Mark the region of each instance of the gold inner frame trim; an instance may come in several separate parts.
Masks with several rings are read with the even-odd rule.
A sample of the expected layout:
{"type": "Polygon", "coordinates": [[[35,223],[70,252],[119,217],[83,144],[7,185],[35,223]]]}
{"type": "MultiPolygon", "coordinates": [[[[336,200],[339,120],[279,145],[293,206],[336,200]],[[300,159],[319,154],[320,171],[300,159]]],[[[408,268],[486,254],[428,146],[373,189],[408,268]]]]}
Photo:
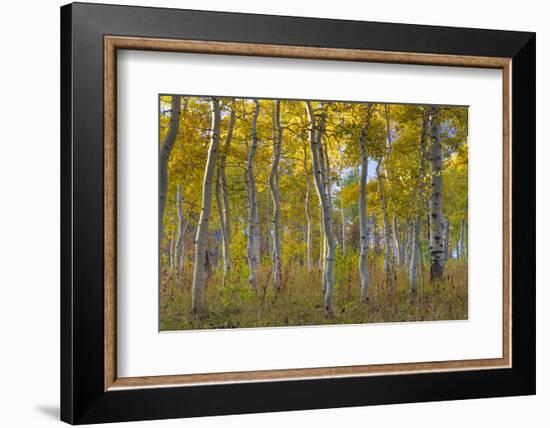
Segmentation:
{"type": "Polygon", "coordinates": [[[512,273],[511,256],[511,189],[512,181],[511,148],[511,58],[506,58],[413,53],[277,45],[129,37],[105,36],[104,41],[104,390],[175,386],[291,380],[321,378],[356,377],[375,375],[393,375],[397,374],[506,368],[511,367],[511,277],[512,273]],[[116,363],[116,253],[116,211],[116,122],[117,49],[271,57],[407,64],[486,68],[501,69],[503,85],[503,298],[503,321],[502,325],[503,341],[502,358],[391,364],[272,370],[118,378],[116,363]]]}

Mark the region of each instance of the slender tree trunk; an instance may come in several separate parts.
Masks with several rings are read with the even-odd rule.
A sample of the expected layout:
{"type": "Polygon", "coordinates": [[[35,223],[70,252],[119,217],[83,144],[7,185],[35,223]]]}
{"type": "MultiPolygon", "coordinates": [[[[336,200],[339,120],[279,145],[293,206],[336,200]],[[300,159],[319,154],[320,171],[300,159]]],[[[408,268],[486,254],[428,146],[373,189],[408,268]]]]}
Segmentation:
{"type": "Polygon", "coordinates": [[[468,256],[468,223],[465,219],[464,222],[464,238],[463,242],[464,242],[463,246],[463,250],[464,256],[467,260],[468,256]]]}
{"type": "MultiPolygon", "coordinates": [[[[395,283],[394,264],[394,256],[396,251],[394,245],[394,241],[392,237],[392,228],[389,219],[386,200],[383,187],[381,169],[385,179],[388,174],[386,168],[382,164],[386,158],[383,156],[378,159],[376,170],[378,181],[379,196],[381,204],[384,227],[385,250],[384,263],[386,277],[386,281],[389,287],[393,289],[395,283]]],[[[389,104],[384,105],[386,128],[386,153],[389,154],[391,150],[392,142],[389,104]]]]}
{"type": "MultiPolygon", "coordinates": [[[[416,294],[418,286],[418,271],[419,257],[421,263],[422,259],[420,252],[421,227],[422,223],[422,208],[424,205],[424,178],[426,166],[426,144],[428,129],[428,117],[426,112],[423,112],[423,119],[422,132],[420,140],[420,165],[418,175],[418,181],[415,194],[416,197],[413,203],[417,207],[413,227],[413,231],[411,251],[411,256],[409,272],[409,281],[412,294],[416,294]]],[[[421,268],[422,280],[423,282],[423,268],[421,268]]]]}
{"type": "Polygon", "coordinates": [[[361,133],[359,140],[361,163],[360,188],[359,197],[359,211],[360,233],[360,244],[359,267],[360,279],[361,283],[360,302],[363,303],[368,300],[369,276],[367,263],[368,251],[369,233],[367,219],[367,191],[366,187],[368,171],[368,157],[366,145],[367,134],[370,124],[370,106],[367,106],[366,123],[364,128],[361,133]]]}
{"type": "Polygon", "coordinates": [[[325,182],[326,190],[330,207],[332,211],[332,179],[330,162],[329,155],[328,142],[323,142],[322,136],[320,136],[320,146],[321,150],[320,154],[323,160],[324,168],[325,182]]]}
{"type": "MultiPolygon", "coordinates": [[[[320,144],[320,159],[323,166],[324,164],[323,172],[325,179],[325,186],[328,199],[328,203],[331,210],[331,219],[332,217],[334,222],[333,214],[331,176],[331,172],[329,159],[328,152],[328,143],[323,139],[321,133],[319,138],[320,144]]],[[[326,241],[326,236],[325,234],[324,247],[324,257],[326,260],[326,254],[328,250],[328,244],[326,241]]],[[[332,231],[335,242],[335,247],[337,243],[337,239],[334,235],[334,227],[332,231]]],[[[325,116],[323,115],[323,121],[325,120],[325,116]]],[[[324,131],[324,123],[322,126],[324,131]]]]}
{"type": "Polygon", "coordinates": [[[216,193],[216,201],[218,208],[218,212],[220,220],[220,226],[222,234],[223,277],[222,283],[224,287],[231,268],[230,246],[231,238],[231,220],[229,200],[229,196],[227,188],[226,167],[226,160],[230,147],[233,134],[235,119],[235,113],[234,108],[230,107],[228,128],[223,147],[220,153],[220,160],[218,170],[218,178],[216,181],[217,186],[216,193]]]}
{"type": "Polygon", "coordinates": [[[311,272],[313,268],[312,251],[312,222],[310,204],[310,181],[308,168],[307,161],[307,150],[305,140],[303,140],[302,148],[303,150],[303,165],[304,173],[306,176],[306,190],[304,204],[307,225],[306,228],[306,257],[308,272],[311,272]]]}
{"type": "Polygon", "coordinates": [[[378,187],[379,197],[381,204],[384,227],[385,248],[384,261],[384,266],[386,277],[386,281],[388,286],[393,290],[394,284],[394,276],[392,266],[392,240],[390,223],[388,218],[386,201],[383,190],[382,179],[380,171],[383,158],[379,158],[377,163],[376,170],[378,182],[378,187]]]}
{"type": "MultiPolygon", "coordinates": [[[[224,212],[222,200],[221,169],[221,163],[217,170],[215,182],[216,183],[215,190],[215,196],[216,204],[220,226],[220,230],[222,241],[222,262],[223,266],[222,270],[223,274],[222,279],[222,286],[225,286],[227,274],[229,273],[230,268],[230,264],[226,264],[229,260],[228,261],[229,255],[228,248],[226,252],[226,243],[228,244],[226,237],[226,228],[224,212]]],[[[221,158],[221,152],[220,155],[221,158]]]]}
{"type": "Polygon", "coordinates": [[[309,199],[310,197],[310,183],[309,178],[306,178],[306,186],[305,207],[305,211],[307,223],[306,242],[306,255],[308,272],[311,272],[313,267],[312,254],[312,224],[309,199]]]}
{"type": "Polygon", "coordinates": [[[396,265],[401,267],[403,257],[402,252],[402,245],[400,241],[400,237],[398,221],[396,216],[393,216],[392,227],[393,245],[396,265]]]}
{"type": "Polygon", "coordinates": [[[341,177],[342,175],[342,171],[340,171],[340,178],[339,182],[340,192],[340,198],[341,220],[341,237],[342,253],[345,258],[346,252],[346,247],[345,224],[345,213],[343,195],[343,181],[341,177]]]}
{"type": "Polygon", "coordinates": [[[173,273],[174,261],[174,232],[172,229],[170,234],[169,251],[169,273],[173,273]]]}
{"type": "Polygon", "coordinates": [[[268,254],[271,260],[273,257],[273,250],[272,237],[272,229],[271,229],[273,221],[271,217],[271,205],[270,201],[272,197],[271,193],[267,194],[266,192],[267,197],[266,198],[266,239],[268,254]]]}
{"type": "Polygon", "coordinates": [[[414,232],[414,223],[409,223],[407,230],[407,238],[405,246],[405,266],[408,268],[410,265],[412,249],[412,244],[414,232]]]}
{"type": "Polygon", "coordinates": [[[416,294],[418,287],[418,268],[420,248],[419,242],[420,236],[420,222],[416,221],[413,228],[412,239],[411,258],[410,263],[409,276],[409,280],[412,293],[416,294]]]}
{"type": "Polygon", "coordinates": [[[257,265],[260,266],[261,262],[262,255],[261,238],[261,231],[259,217],[259,211],[257,197],[257,190],[255,181],[254,177],[254,185],[255,203],[256,207],[254,211],[255,228],[254,226],[255,237],[254,241],[256,254],[257,265]]]}
{"type": "Polygon", "coordinates": [[[313,268],[312,251],[312,223],[311,216],[309,199],[310,195],[310,183],[308,178],[306,185],[305,210],[307,223],[306,242],[306,255],[308,272],[311,272],[313,268]]]}
{"type": "Polygon", "coordinates": [[[327,173],[325,169],[325,163],[321,139],[324,131],[324,112],[322,112],[318,121],[310,102],[306,102],[310,123],[310,146],[312,157],[313,170],[315,183],[320,203],[322,214],[322,222],[324,231],[326,246],[323,275],[325,282],[324,304],[327,315],[332,316],[334,311],[334,269],[335,243],[332,228],[332,212],[328,192],[327,173]]]}
{"type": "Polygon", "coordinates": [[[457,259],[460,260],[462,259],[462,239],[463,229],[462,222],[461,220],[460,232],[457,243],[457,259]]]}
{"type": "Polygon", "coordinates": [[[168,187],[168,163],[171,151],[175,143],[179,129],[180,122],[181,102],[181,96],[172,96],[171,103],[171,108],[169,128],[160,149],[159,172],[160,177],[159,180],[159,211],[160,239],[162,243],[164,240],[164,216],[168,187]]]}
{"type": "MultiPolygon", "coordinates": [[[[391,181],[388,170],[385,165],[385,161],[392,152],[393,148],[393,141],[391,124],[390,105],[388,104],[384,104],[384,108],[386,128],[386,154],[384,157],[384,161],[381,165],[383,177],[386,181],[386,186],[388,194],[391,194],[391,181]]],[[[396,268],[400,265],[401,259],[397,222],[395,215],[390,223],[389,231],[391,244],[390,268],[395,282],[396,268]]]]}
{"type": "MultiPolygon", "coordinates": [[[[420,222],[418,233],[418,245],[420,250],[419,253],[419,260],[418,264],[420,273],[420,278],[421,300],[421,307],[422,315],[424,315],[424,300],[425,278],[425,270],[424,253],[422,244],[421,231],[422,227],[420,222]]],[[[417,294],[413,292],[414,296],[417,294]]]]}
{"type": "Polygon", "coordinates": [[[248,155],[246,167],[246,181],[248,193],[248,233],[247,252],[249,271],[249,284],[253,289],[257,289],[257,268],[259,264],[258,225],[258,221],[256,187],[253,165],[255,154],[257,147],[257,122],[260,106],[258,101],[254,99],[255,107],[252,120],[251,139],[251,146],[248,155]]]}
{"type": "Polygon", "coordinates": [[[170,274],[174,273],[174,269],[176,265],[175,261],[176,255],[176,249],[175,247],[176,243],[174,231],[174,226],[175,222],[174,213],[177,208],[177,200],[176,198],[174,205],[172,213],[170,216],[170,223],[172,227],[170,232],[169,251],[169,264],[168,271],[170,274]]]}
{"type": "Polygon", "coordinates": [[[202,190],[202,204],[195,242],[195,258],[192,289],[192,311],[195,313],[203,313],[205,306],[204,292],[205,284],[205,274],[209,263],[207,253],[207,243],[212,197],[212,187],[214,179],[214,175],[220,139],[221,115],[219,101],[213,98],[211,101],[212,114],[211,139],[205,169],[202,190]]]}
{"type": "Polygon", "coordinates": [[[177,236],[175,257],[176,275],[176,280],[179,286],[182,278],[183,270],[183,266],[185,254],[185,233],[187,226],[187,222],[184,215],[183,208],[183,192],[180,186],[178,184],[177,191],[177,202],[178,224],[178,232],[177,236]]]}
{"type": "Polygon", "coordinates": [[[430,111],[430,128],[429,126],[431,140],[430,151],[430,168],[431,184],[430,207],[430,276],[431,280],[439,280],[442,278],[445,264],[444,258],[443,221],[442,198],[442,175],[443,163],[441,147],[440,134],[441,130],[439,121],[440,117],[439,109],[435,108],[430,111]]]}
{"type": "Polygon", "coordinates": [[[398,228],[396,233],[398,238],[397,243],[398,249],[400,256],[400,266],[406,265],[406,230],[403,230],[403,225],[398,223],[398,228]]]}
{"type": "MultiPolygon", "coordinates": [[[[322,134],[320,132],[319,136],[320,152],[319,151],[320,160],[323,166],[322,171],[324,178],[325,187],[328,200],[328,205],[331,211],[331,218],[333,218],[332,194],[331,179],[330,165],[328,155],[328,145],[326,141],[322,138],[322,134]]],[[[328,246],[327,237],[324,233],[323,250],[323,261],[325,264],[328,250],[328,246]]],[[[322,288],[324,293],[326,293],[326,274],[322,288]]],[[[334,230],[331,226],[331,232],[334,238],[334,230]]],[[[324,124],[319,126],[322,127],[324,133],[324,124]]],[[[323,122],[325,117],[323,114],[322,118],[323,122]]],[[[335,240],[335,248],[336,246],[336,237],[335,240]]],[[[325,268],[322,269],[325,271],[325,268]]]]}
{"type": "Polygon", "coordinates": [[[444,229],[445,227],[444,234],[444,240],[445,246],[444,251],[445,251],[444,255],[444,259],[446,263],[449,258],[449,235],[450,223],[448,219],[444,219],[444,229]]]}
{"type": "MultiPolygon", "coordinates": [[[[326,247],[324,235],[323,214],[322,209],[320,206],[319,215],[319,252],[318,265],[318,269],[322,272],[324,268],[325,248],[326,247]]],[[[323,293],[325,292],[324,277],[322,275],[322,289],[323,293]]]]}
{"type": "Polygon", "coordinates": [[[281,154],[282,134],[282,129],[280,119],[280,101],[275,101],[275,107],[273,117],[273,157],[272,166],[269,178],[269,183],[272,195],[273,205],[273,284],[275,289],[279,290],[281,286],[282,269],[281,266],[281,251],[280,232],[279,219],[280,215],[279,196],[279,190],[278,167],[281,154]]]}
{"type": "Polygon", "coordinates": [[[459,259],[463,259],[465,256],[465,229],[466,231],[465,224],[465,220],[463,219],[462,218],[461,223],[460,234],[458,244],[458,249],[459,259]]]}

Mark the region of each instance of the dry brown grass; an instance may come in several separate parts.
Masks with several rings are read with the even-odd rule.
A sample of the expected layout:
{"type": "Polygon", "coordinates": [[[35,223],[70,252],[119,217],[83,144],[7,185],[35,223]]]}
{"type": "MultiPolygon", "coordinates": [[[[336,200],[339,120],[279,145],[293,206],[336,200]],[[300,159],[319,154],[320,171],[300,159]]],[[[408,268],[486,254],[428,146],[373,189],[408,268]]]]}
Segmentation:
{"type": "Polygon", "coordinates": [[[362,305],[359,302],[359,279],[357,270],[343,264],[336,268],[335,313],[333,317],[325,316],[320,285],[320,275],[318,271],[310,273],[303,266],[289,267],[284,271],[284,288],[279,292],[273,290],[270,278],[270,267],[266,265],[258,270],[259,285],[258,291],[251,290],[246,283],[246,272],[232,272],[227,287],[221,287],[220,274],[214,274],[208,279],[206,293],[206,312],[199,317],[191,313],[191,265],[187,267],[181,286],[176,286],[174,279],[164,275],[160,295],[160,330],[171,330],[266,327],[323,325],[448,320],[464,320],[468,318],[467,267],[465,263],[452,260],[447,263],[444,280],[438,283],[429,283],[428,274],[424,273],[424,287],[421,279],[416,297],[410,293],[406,270],[398,271],[395,289],[391,291],[384,282],[385,275],[379,264],[370,265],[371,285],[369,291],[369,301],[362,305]]]}

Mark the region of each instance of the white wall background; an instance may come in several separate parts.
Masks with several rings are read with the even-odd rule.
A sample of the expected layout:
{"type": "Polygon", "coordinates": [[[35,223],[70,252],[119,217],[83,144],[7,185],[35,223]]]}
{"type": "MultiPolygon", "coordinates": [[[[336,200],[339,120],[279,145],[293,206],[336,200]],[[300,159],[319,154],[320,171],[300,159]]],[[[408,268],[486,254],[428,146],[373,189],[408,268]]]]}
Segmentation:
{"type": "MultiPolygon", "coordinates": [[[[0,187],[2,201],[0,212],[0,398],[0,420],[3,427],[40,427],[58,425],[59,387],[59,32],[59,0],[28,0],[23,2],[4,2],[0,10],[0,29],[2,42],[0,76],[0,187]]],[[[445,4],[436,0],[392,0],[383,2],[280,0],[265,2],[238,0],[165,0],[119,1],[127,4],[379,21],[537,31],[537,122],[538,158],[537,162],[538,286],[537,322],[538,395],[533,397],[508,398],[325,410],[149,422],[140,423],[141,426],[178,427],[220,427],[341,426],[352,427],[377,426],[392,427],[406,424],[408,428],[490,426],[510,427],[547,425],[550,420],[546,407],[550,404],[550,316],[543,312],[543,302],[550,299],[548,259],[550,250],[541,243],[550,238],[548,222],[543,219],[550,217],[550,202],[546,185],[550,184],[550,170],[545,163],[550,157],[547,131],[542,125],[550,115],[547,99],[550,95],[548,53],[550,49],[550,31],[545,3],[537,0],[510,1],[506,0],[484,2],[469,0],[445,4]]],[[[139,426],[135,423],[124,426],[139,426]]]]}

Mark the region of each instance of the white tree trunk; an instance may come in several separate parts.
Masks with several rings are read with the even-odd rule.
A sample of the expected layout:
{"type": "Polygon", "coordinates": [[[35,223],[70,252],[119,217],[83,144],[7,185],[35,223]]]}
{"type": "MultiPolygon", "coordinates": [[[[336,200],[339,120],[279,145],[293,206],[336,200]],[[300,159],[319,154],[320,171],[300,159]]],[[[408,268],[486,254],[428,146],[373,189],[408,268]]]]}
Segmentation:
{"type": "Polygon", "coordinates": [[[341,177],[342,175],[342,171],[340,171],[339,188],[340,186],[340,199],[341,221],[341,241],[342,253],[344,257],[346,254],[346,247],[345,224],[345,209],[342,189],[343,191],[343,181],[341,177]]]}
{"type": "Polygon", "coordinates": [[[169,272],[171,273],[173,272],[174,262],[174,231],[172,230],[170,234],[169,251],[169,272]]]}
{"type": "Polygon", "coordinates": [[[415,193],[416,199],[412,202],[416,205],[416,210],[412,234],[411,256],[410,260],[409,277],[410,288],[412,293],[416,294],[418,287],[418,267],[420,255],[420,241],[422,218],[422,208],[424,205],[424,179],[426,164],[426,144],[428,129],[428,117],[426,112],[423,112],[423,119],[422,132],[420,140],[420,162],[417,187],[415,193]]]}
{"type": "Polygon", "coordinates": [[[395,258],[395,262],[397,266],[402,266],[405,262],[404,246],[402,233],[399,222],[395,215],[393,218],[392,232],[393,238],[393,242],[395,258]]]}
{"type": "Polygon", "coordinates": [[[419,240],[420,238],[420,222],[416,221],[413,228],[412,238],[411,255],[409,274],[410,287],[413,294],[416,294],[418,287],[418,267],[420,248],[419,240]]]}
{"type": "Polygon", "coordinates": [[[384,259],[384,266],[386,277],[386,282],[389,288],[393,290],[394,284],[394,279],[392,257],[392,240],[390,223],[388,218],[386,201],[383,190],[382,179],[380,171],[383,158],[379,158],[377,164],[376,169],[378,184],[379,197],[381,204],[384,227],[385,250],[384,259]]]}
{"type": "Polygon", "coordinates": [[[181,96],[172,96],[171,103],[171,108],[169,128],[160,149],[159,172],[159,213],[160,235],[160,242],[164,242],[164,215],[166,203],[168,187],[168,163],[171,151],[175,143],[179,129],[180,122],[181,102],[181,96]]]}
{"type": "Polygon", "coordinates": [[[307,223],[306,242],[306,256],[308,272],[311,272],[313,267],[312,254],[312,224],[309,200],[310,194],[310,182],[308,176],[306,183],[305,207],[305,211],[307,223]]]}
{"type": "Polygon", "coordinates": [[[269,178],[269,182],[273,203],[273,284],[275,289],[279,290],[281,286],[282,269],[281,264],[281,249],[280,234],[279,219],[280,215],[279,196],[279,190],[278,167],[281,154],[282,134],[282,129],[280,119],[280,101],[275,101],[275,106],[273,114],[273,155],[272,166],[269,178]]]}
{"type": "Polygon", "coordinates": [[[269,258],[272,259],[273,255],[272,234],[271,228],[272,224],[271,213],[271,200],[272,196],[270,192],[266,199],[266,240],[269,258]]]}
{"type": "Polygon", "coordinates": [[[246,180],[248,195],[248,218],[247,255],[249,271],[249,284],[253,289],[257,289],[257,269],[259,262],[258,221],[256,187],[253,165],[255,155],[257,147],[257,121],[260,107],[258,101],[254,99],[255,107],[252,120],[251,139],[251,144],[248,155],[246,167],[246,180]]]}
{"type": "Polygon", "coordinates": [[[183,210],[183,193],[181,188],[178,184],[177,191],[177,202],[178,224],[178,231],[176,243],[175,259],[176,273],[176,280],[179,286],[181,281],[183,272],[183,266],[185,254],[185,233],[187,226],[183,210]]]}
{"type": "Polygon", "coordinates": [[[324,264],[323,275],[325,283],[324,301],[326,314],[332,317],[334,310],[334,273],[335,243],[332,228],[332,215],[328,190],[328,180],[321,139],[324,131],[324,112],[322,112],[318,120],[310,102],[306,102],[310,123],[310,146],[312,157],[313,173],[322,213],[322,222],[325,236],[326,250],[324,260],[324,264]]]}
{"type": "MultiPolygon", "coordinates": [[[[387,205],[383,188],[381,169],[386,179],[388,174],[386,168],[382,164],[385,158],[383,156],[379,158],[376,169],[378,181],[379,195],[382,211],[384,227],[385,250],[384,263],[387,284],[392,290],[395,284],[394,263],[394,255],[396,254],[396,250],[394,246],[394,241],[392,237],[392,230],[387,211],[387,205]]],[[[392,144],[391,128],[389,104],[384,105],[386,128],[386,151],[388,155],[390,153],[392,144]]]]}
{"type": "MultiPolygon", "coordinates": [[[[324,269],[324,264],[326,249],[326,244],[324,236],[323,214],[321,206],[319,209],[319,249],[318,268],[322,273],[324,269]]],[[[325,282],[324,275],[322,275],[322,292],[325,293],[325,282]]]]}
{"type": "Polygon", "coordinates": [[[207,250],[206,246],[211,209],[212,195],[212,188],[217,157],[219,148],[221,117],[219,101],[213,98],[211,102],[212,115],[211,138],[205,169],[202,190],[202,203],[195,241],[195,258],[193,275],[192,294],[192,311],[195,313],[203,313],[205,306],[204,292],[205,282],[205,274],[208,262],[206,254],[207,250]]]}
{"type": "Polygon", "coordinates": [[[309,170],[307,162],[307,149],[306,145],[305,138],[302,139],[303,159],[303,165],[304,173],[306,177],[306,191],[305,195],[304,204],[307,225],[306,228],[306,259],[308,272],[311,272],[313,268],[312,249],[312,221],[310,205],[310,187],[311,187],[309,175],[309,170]]]}
{"type": "MultiPolygon", "coordinates": [[[[225,223],[224,209],[223,211],[221,176],[221,163],[217,169],[215,181],[215,198],[219,221],[220,225],[220,229],[222,245],[222,262],[223,266],[222,271],[223,272],[222,279],[222,286],[225,286],[227,275],[229,273],[230,265],[226,264],[228,260],[229,253],[226,248],[226,243],[229,244],[225,236],[227,231],[225,223]]],[[[221,152],[220,155],[221,158],[221,152]]]]}
{"type": "Polygon", "coordinates": [[[216,182],[217,187],[216,192],[216,199],[220,221],[220,226],[222,234],[222,244],[223,272],[222,285],[225,285],[229,273],[231,268],[230,245],[231,239],[231,220],[229,200],[229,196],[227,188],[226,169],[226,161],[232,138],[235,120],[235,111],[231,106],[227,132],[223,147],[223,149],[220,154],[220,160],[218,170],[218,178],[216,182]]]}
{"type": "Polygon", "coordinates": [[[407,268],[410,266],[411,252],[413,236],[414,224],[409,223],[407,227],[406,239],[404,247],[404,264],[407,268]]]}
{"type": "Polygon", "coordinates": [[[366,187],[368,171],[368,157],[366,145],[367,132],[370,125],[370,106],[368,106],[369,111],[367,113],[366,124],[360,135],[359,141],[361,161],[360,189],[359,196],[359,211],[360,241],[359,270],[361,283],[360,302],[363,303],[368,299],[369,277],[367,262],[368,253],[369,233],[367,219],[367,191],[366,187]]]}
{"type": "Polygon", "coordinates": [[[429,130],[431,139],[429,160],[430,162],[431,191],[430,198],[430,276],[431,280],[440,280],[443,275],[445,260],[444,261],[445,254],[443,234],[444,230],[442,203],[442,173],[443,163],[441,147],[441,141],[440,113],[438,107],[430,110],[430,123],[429,130]]]}

